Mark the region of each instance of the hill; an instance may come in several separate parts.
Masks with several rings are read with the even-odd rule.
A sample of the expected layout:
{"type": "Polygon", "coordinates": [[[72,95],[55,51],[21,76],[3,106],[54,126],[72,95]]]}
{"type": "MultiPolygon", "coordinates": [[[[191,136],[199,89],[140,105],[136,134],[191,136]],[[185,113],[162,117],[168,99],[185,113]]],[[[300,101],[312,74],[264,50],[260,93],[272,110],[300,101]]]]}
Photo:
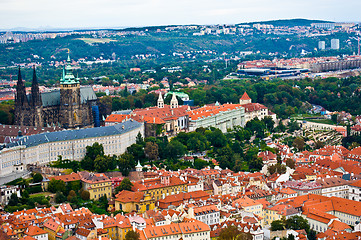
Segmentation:
{"type": "MultiPolygon", "coordinates": [[[[251,25],[259,23],[260,24],[268,24],[276,26],[286,26],[290,27],[299,26],[310,26],[312,22],[313,23],[323,23],[332,22],[330,21],[318,20],[314,20],[304,19],[298,18],[300,19],[284,19],[276,20],[262,21],[256,22],[242,23],[245,24],[251,25]]],[[[237,25],[241,25],[243,24],[239,24],[237,25]]]]}

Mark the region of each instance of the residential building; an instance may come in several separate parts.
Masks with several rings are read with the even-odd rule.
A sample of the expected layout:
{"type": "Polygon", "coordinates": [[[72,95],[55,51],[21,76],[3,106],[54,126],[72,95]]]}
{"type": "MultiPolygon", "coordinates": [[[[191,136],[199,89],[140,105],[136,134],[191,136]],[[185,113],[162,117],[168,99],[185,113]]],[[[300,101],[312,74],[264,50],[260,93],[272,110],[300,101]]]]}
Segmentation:
{"type": "Polygon", "coordinates": [[[12,194],[16,194],[19,199],[21,196],[20,192],[20,188],[17,186],[1,186],[0,189],[0,203],[3,205],[7,205],[9,201],[12,194]]]}
{"type": "Polygon", "coordinates": [[[321,194],[324,196],[330,197],[334,196],[342,198],[348,198],[349,188],[349,181],[344,180],[340,177],[333,177],[329,178],[317,179],[315,182],[321,185],[321,194]]]}
{"type": "Polygon", "coordinates": [[[221,223],[220,222],[220,210],[214,205],[204,205],[206,206],[194,207],[189,207],[187,213],[188,211],[188,217],[190,218],[194,218],[208,225],[209,226],[217,224],[221,223]]]}
{"type": "Polygon", "coordinates": [[[210,227],[206,224],[197,220],[189,220],[189,221],[178,223],[173,223],[166,225],[160,226],[156,226],[152,225],[148,226],[143,230],[139,231],[141,240],[145,240],[148,239],[152,240],[163,239],[172,239],[195,240],[206,240],[210,239],[210,227]]]}
{"type": "Polygon", "coordinates": [[[105,196],[109,199],[111,196],[112,191],[111,180],[103,173],[90,173],[92,172],[82,171],[84,172],[79,172],[79,174],[81,178],[83,190],[85,190],[89,191],[90,195],[90,199],[94,200],[98,200],[101,197],[105,196]]]}
{"type": "Polygon", "coordinates": [[[115,200],[115,210],[118,211],[120,210],[126,212],[131,212],[135,211],[138,213],[143,213],[143,212],[151,210],[155,208],[155,203],[154,198],[150,196],[150,194],[143,192],[133,192],[125,190],[123,190],[116,195],[115,200]]]}
{"type": "Polygon", "coordinates": [[[182,180],[178,177],[169,175],[170,174],[164,174],[157,178],[151,179],[146,179],[139,181],[138,181],[133,184],[132,191],[139,192],[139,191],[148,193],[151,196],[157,201],[164,198],[169,195],[172,195],[177,194],[183,192],[187,192],[188,187],[186,182],[182,180]]]}
{"type": "Polygon", "coordinates": [[[354,182],[349,184],[348,189],[349,190],[348,195],[348,199],[356,201],[361,202],[361,180],[358,180],[354,182]]]}

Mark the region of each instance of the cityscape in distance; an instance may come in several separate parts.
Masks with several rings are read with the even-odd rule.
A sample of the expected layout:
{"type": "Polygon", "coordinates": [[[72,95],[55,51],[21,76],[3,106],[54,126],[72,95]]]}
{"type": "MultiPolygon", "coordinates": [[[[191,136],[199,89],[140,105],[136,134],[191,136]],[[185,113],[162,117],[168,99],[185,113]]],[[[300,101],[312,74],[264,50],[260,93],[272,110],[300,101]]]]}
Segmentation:
{"type": "Polygon", "coordinates": [[[361,4],[353,0],[347,5],[332,1],[327,7],[316,1],[284,4],[277,0],[272,4],[264,0],[220,3],[214,0],[207,2],[143,1],[69,1],[53,4],[39,0],[30,5],[23,0],[0,2],[0,240],[287,240],[308,240],[361,239],[361,21],[356,10],[361,4]]]}

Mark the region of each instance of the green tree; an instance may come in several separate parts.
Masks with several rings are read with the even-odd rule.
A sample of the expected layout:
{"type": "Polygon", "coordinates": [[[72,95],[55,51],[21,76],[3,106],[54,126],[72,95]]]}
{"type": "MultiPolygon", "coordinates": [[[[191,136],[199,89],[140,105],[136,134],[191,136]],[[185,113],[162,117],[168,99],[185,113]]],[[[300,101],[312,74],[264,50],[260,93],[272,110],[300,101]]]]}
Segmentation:
{"type": "Polygon", "coordinates": [[[284,230],[285,228],[284,224],[282,220],[276,220],[272,222],[271,225],[271,231],[273,231],[284,230]]]}
{"type": "Polygon", "coordinates": [[[126,190],[131,191],[131,190],[133,186],[133,185],[129,179],[130,178],[124,178],[118,187],[116,187],[115,192],[116,194],[121,191],[124,190],[126,190]]]}
{"type": "Polygon", "coordinates": [[[94,169],[98,172],[105,172],[107,171],[111,160],[110,157],[104,155],[102,156],[99,155],[95,158],[94,163],[94,169]]]}
{"type": "Polygon", "coordinates": [[[185,154],[187,150],[186,146],[185,146],[177,140],[171,140],[169,144],[167,146],[165,150],[166,152],[166,157],[169,159],[177,159],[185,154]]]}
{"type": "Polygon", "coordinates": [[[119,157],[119,166],[118,166],[120,171],[121,171],[124,176],[128,176],[129,172],[134,168],[136,164],[135,163],[134,157],[130,153],[126,152],[119,157]]]}
{"type": "Polygon", "coordinates": [[[131,230],[127,232],[125,236],[125,240],[139,240],[140,238],[140,237],[139,233],[132,230],[131,230]]]}
{"type": "Polygon", "coordinates": [[[307,234],[307,239],[310,240],[317,240],[317,235],[316,237],[317,233],[313,230],[311,228],[307,234]]]}
{"type": "Polygon", "coordinates": [[[55,202],[58,203],[62,203],[66,201],[66,197],[65,196],[62,192],[58,191],[57,190],[55,197],[55,202]]]}
{"type": "Polygon", "coordinates": [[[293,119],[288,123],[288,131],[291,133],[295,131],[300,129],[300,124],[299,126],[298,122],[293,119]]]}
{"type": "Polygon", "coordinates": [[[33,181],[34,183],[38,183],[42,181],[43,180],[43,176],[39,173],[35,173],[33,176],[33,181]]]}
{"type": "Polygon", "coordinates": [[[267,116],[263,118],[262,121],[265,125],[268,131],[272,132],[274,129],[274,125],[275,123],[272,118],[273,117],[267,116]]]}
{"type": "Polygon", "coordinates": [[[252,158],[249,162],[249,169],[252,171],[259,171],[261,170],[263,166],[263,162],[262,158],[256,157],[252,158]]]}
{"type": "Polygon", "coordinates": [[[58,192],[58,191],[63,193],[64,191],[65,193],[66,187],[65,182],[61,180],[52,179],[49,183],[48,186],[48,191],[54,193],[58,192]]]}
{"type": "Polygon", "coordinates": [[[81,166],[83,169],[92,171],[95,169],[94,164],[94,162],[97,156],[104,156],[104,150],[103,145],[98,143],[99,142],[95,142],[92,146],[87,146],[86,148],[86,152],[85,156],[81,162],[81,166]]]}
{"type": "Polygon", "coordinates": [[[208,164],[208,162],[204,160],[197,158],[195,158],[194,161],[194,167],[199,170],[207,166],[208,164]]]}
{"type": "Polygon", "coordinates": [[[224,147],[227,143],[226,137],[224,135],[221,130],[217,128],[210,132],[208,131],[206,131],[206,136],[208,140],[211,144],[213,146],[217,148],[219,148],[224,147]]]}
{"type": "Polygon", "coordinates": [[[289,218],[285,221],[285,226],[287,229],[298,230],[304,229],[307,233],[310,229],[310,226],[307,220],[301,216],[293,216],[289,218]]]}
{"type": "Polygon", "coordinates": [[[9,200],[8,205],[11,206],[15,206],[19,203],[19,199],[16,193],[12,193],[9,200]]]}

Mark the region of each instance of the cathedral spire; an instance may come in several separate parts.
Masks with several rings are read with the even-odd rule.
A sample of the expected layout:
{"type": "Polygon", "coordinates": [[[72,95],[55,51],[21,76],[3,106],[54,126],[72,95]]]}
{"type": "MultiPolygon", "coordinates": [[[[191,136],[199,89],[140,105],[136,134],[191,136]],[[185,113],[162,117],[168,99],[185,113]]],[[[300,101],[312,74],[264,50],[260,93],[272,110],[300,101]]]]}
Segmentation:
{"type": "Polygon", "coordinates": [[[18,79],[16,89],[15,104],[19,106],[23,106],[28,104],[25,87],[23,81],[21,73],[21,70],[19,66],[18,75],[18,79]]]}
{"type": "Polygon", "coordinates": [[[36,74],[35,67],[34,65],[33,70],[33,77],[31,89],[31,102],[32,106],[41,106],[41,97],[39,89],[39,86],[36,74]]]}

